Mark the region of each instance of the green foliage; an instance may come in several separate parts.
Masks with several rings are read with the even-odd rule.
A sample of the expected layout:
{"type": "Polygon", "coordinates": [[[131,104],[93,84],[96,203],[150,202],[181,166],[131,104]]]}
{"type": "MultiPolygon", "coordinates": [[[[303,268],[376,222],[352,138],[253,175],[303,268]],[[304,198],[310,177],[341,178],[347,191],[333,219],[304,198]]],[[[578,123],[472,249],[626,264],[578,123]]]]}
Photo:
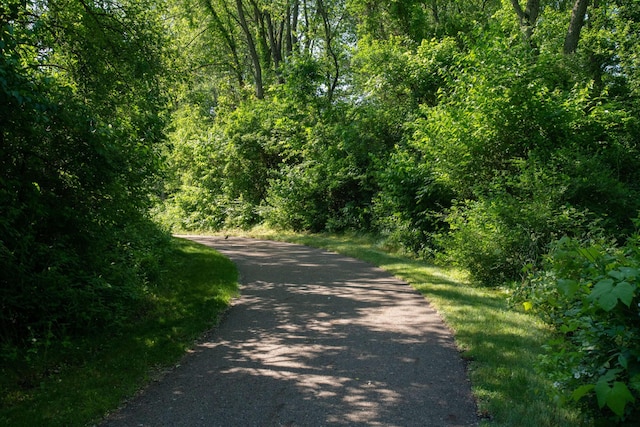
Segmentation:
{"type": "Polygon", "coordinates": [[[357,68],[356,76],[362,91],[367,94],[364,102],[377,110],[374,117],[381,123],[386,123],[389,129],[397,128],[403,132],[391,135],[387,138],[396,148],[377,157],[374,165],[377,170],[375,180],[379,190],[372,201],[373,226],[392,240],[411,251],[426,256],[432,255],[437,248],[434,242],[434,234],[445,228],[442,212],[451,205],[451,200],[454,194],[442,181],[438,180],[432,169],[431,159],[402,142],[406,122],[415,116],[418,105],[436,106],[452,89],[453,83],[450,78],[457,68],[459,51],[454,39],[448,39],[425,41],[415,50],[406,47],[396,38],[386,42],[365,40],[360,46],[354,61],[357,68]]]}
{"type": "Polygon", "coordinates": [[[445,237],[447,260],[455,264],[459,264],[469,271],[472,278],[476,283],[492,286],[497,286],[519,278],[525,265],[539,265],[539,258],[552,238],[580,225],[584,220],[581,214],[570,208],[555,211],[540,203],[515,200],[506,194],[501,197],[494,197],[477,201],[467,201],[453,207],[447,219],[451,229],[450,235],[445,237]]]}
{"type": "Polygon", "coordinates": [[[387,3],[380,3],[364,0],[351,0],[346,4],[359,19],[359,30],[361,34],[378,39],[385,39],[395,36],[401,36],[418,43],[422,40],[434,37],[456,36],[469,31],[479,24],[483,23],[500,8],[501,4],[500,0],[449,0],[429,2],[414,0],[400,0],[387,3]]]}
{"type": "Polygon", "coordinates": [[[133,309],[143,297],[145,285],[156,278],[157,268],[153,260],[156,249],[160,252],[165,234],[150,223],[146,215],[154,182],[158,175],[159,161],[155,146],[162,138],[164,97],[157,76],[162,69],[162,34],[146,2],[119,2],[117,7],[109,1],[98,4],[62,1],[49,1],[44,8],[32,2],[9,2],[0,7],[0,315],[0,339],[28,354],[36,344],[83,334],[125,321],[135,314],[133,309]]]}
{"type": "Polygon", "coordinates": [[[424,40],[415,48],[408,42],[399,38],[393,38],[384,41],[365,38],[359,40],[358,48],[353,60],[354,80],[367,102],[375,105],[381,110],[377,113],[391,116],[388,120],[395,120],[399,126],[415,114],[420,105],[432,106],[438,104],[440,98],[451,92],[453,84],[452,75],[458,70],[460,53],[456,41],[451,38],[424,40]]]}
{"type": "Polygon", "coordinates": [[[556,383],[558,391],[564,399],[577,401],[598,418],[626,425],[636,424],[640,418],[640,407],[637,402],[640,397],[640,304],[638,280],[640,276],[640,237],[636,232],[622,248],[603,241],[582,241],[567,238],[559,239],[546,260],[545,270],[530,275],[520,291],[519,300],[525,301],[557,331],[558,337],[548,343],[546,355],[540,361],[540,365],[556,383]]]}
{"type": "Polygon", "coordinates": [[[501,177],[483,194],[476,200],[469,199],[457,202],[449,212],[446,220],[450,227],[450,233],[440,237],[442,246],[446,248],[446,259],[467,269],[475,282],[495,286],[521,279],[524,268],[539,268],[550,243],[563,236],[573,236],[596,235],[602,231],[597,217],[585,209],[579,209],[566,203],[566,177],[550,169],[550,165],[535,165],[533,158],[519,163],[520,173],[512,177],[501,177]]]}
{"type": "Polygon", "coordinates": [[[428,163],[417,154],[406,151],[402,152],[397,150],[390,157],[385,167],[378,175],[380,190],[374,199],[373,208],[375,228],[393,243],[405,248],[414,253],[424,257],[432,257],[440,249],[437,245],[436,236],[447,232],[448,228],[442,212],[450,207],[453,194],[450,190],[435,179],[428,163]]]}
{"type": "Polygon", "coordinates": [[[162,248],[149,255],[146,262],[155,262],[156,278],[147,287],[144,298],[136,307],[136,315],[126,323],[115,325],[106,330],[95,330],[87,337],[66,337],[62,342],[51,334],[33,336],[26,358],[7,357],[16,347],[2,346],[3,353],[0,362],[0,426],[83,426],[95,424],[107,413],[116,409],[162,371],[174,365],[203,333],[217,323],[233,297],[237,295],[237,272],[232,262],[210,248],[180,239],[153,243],[162,248]]]}
{"type": "Polygon", "coordinates": [[[477,281],[494,285],[518,279],[522,268],[529,263],[538,266],[548,244],[562,235],[579,236],[592,230],[593,220],[608,233],[619,236],[629,231],[631,223],[629,213],[638,210],[637,166],[640,158],[636,153],[635,113],[614,98],[607,101],[597,98],[574,62],[556,53],[532,51],[528,45],[516,45],[508,38],[485,35],[474,41],[466,53],[442,47],[431,51],[457,52],[446,56],[450,75],[440,81],[438,103],[421,103],[421,115],[408,126],[414,133],[407,143],[411,154],[427,164],[428,174],[415,169],[416,176],[427,177],[448,190],[456,201],[452,210],[446,212],[447,203],[439,213],[448,215],[449,232],[437,236],[438,246],[445,248],[447,259],[467,269],[477,281]]]}
{"type": "Polygon", "coordinates": [[[311,164],[304,163],[280,169],[281,175],[271,183],[267,199],[268,207],[264,207],[264,216],[267,222],[274,227],[290,229],[298,231],[303,230],[322,230],[326,224],[327,218],[327,209],[323,190],[320,186],[322,182],[321,178],[317,175],[322,173],[321,168],[311,164]]]}
{"type": "Polygon", "coordinates": [[[261,209],[272,180],[277,174],[278,170],[298,161],[306,137],[305,133],[306,113],[304,109],[299,109],[287,100],[255,100],[227,113],[219,115],[214,123],[199,109],[186,104],[174,114],[174,130],[170,135],[169,169],[175,174],[166,184],[165,208],[158,216],[167,224],[183,230],[217,230],[224,227],[248,227],[257,223],[260,219],[261,209]]]}
{"type": "MultiPolygon", "coordinates": [[[[639,117],[635,101],[633,54],[621,59],[611,52],[611,46],[624,45],[627,53],[636,45],[626,35],[634,27],[634,7],[623,7],[625,19],[603,7],[593,12],[593,26],[584,30],[583,50],[571,58],[560,53],[568,18],[569,2],[547,7],[530,40],[524,40],[511,3],[446,1],[427,5],[411,1],[382,5],[352,0],[345,15],[333,8],[328,16],[358,16],[360,24],[350,57],[341,49],[334,65],[329,61],[331,33],[318,27],[319,19],[304,19],[304,37],[267,83],[263,100],[249,99],[243,90],[233,90],[224,74],[217,74],[223,83],[214,82],[201,71],[211,56],[194,51],[195,84],[181,106],[191,118],[186,128],[177,113],[171,156],[176,178],[168,190],[166,221],[182,229],[246,227],[261,221],[283,228],[320,230],[377,229],[412,251],[430,256],[442,251],[481,280],[493,284],[518,278],[524,264],[538,265],[549,243],[563,234],[575,236],[592,231],[592,220],[613,236],[624,236],[632,225],[628,214],[640,208],[637,141],[639,117]],[[328,85],[335,71],[343,83],[328,97],[328,85]],[[311,40],[318,41],[320,54],[312,54],[311,40]]],[[[201,39],[193,32],[199,19],[191,14],[192,45],[215,50],[214,39],[226,45],[220,53],[234,70],[242,64],[233,62],[233,42],[241,30],[226,20],[201,39]]],[[[348,41],[356,32],[347,19],[328,23],[348,41]]],[[[210,2],[220,10],[224,2],[210,2]]],[[[273,13],[278,6],[259,13],[273,13]]]]}
{"type": "Polygon", "coordinates": [[[306,138],[297,160],[282,168],[271,184],[266,202],[265,217],[271,224],[282,227],[298,229],[322,230],[367,229],[370,223],[369,205],[375,188],[373,162],[388,149],[386,138],[391,138],[384,122],[376,122],[375,112],[367,107],[351,108],[346,105],[337,105],[324,112],[323,120],[312,124],[307,130],[306,138]]]}
{"type": "Polygon", "coordinates": [[[165,208],[157,215],[165,224],[184,230],[219,229],[223,227],[248,227],[264,220],[275,226],[298,229],[330,229],[366,228],[370,226],[370,202],[376,189],[374,164],[390,150],[398,135],[394,120],[370,104],[354,106],[344,102],[327,103],[316,93],[319,84],[317,63],[308,58],[299,58],[286,75],[286,82],[271,91],[266,99],[248,101],[230,111],[221,111],[214,115],[207,114],[200,108],[186,104],[175,112],[168,157],[169,167],[174,173],[165,186],[165,208]]]}

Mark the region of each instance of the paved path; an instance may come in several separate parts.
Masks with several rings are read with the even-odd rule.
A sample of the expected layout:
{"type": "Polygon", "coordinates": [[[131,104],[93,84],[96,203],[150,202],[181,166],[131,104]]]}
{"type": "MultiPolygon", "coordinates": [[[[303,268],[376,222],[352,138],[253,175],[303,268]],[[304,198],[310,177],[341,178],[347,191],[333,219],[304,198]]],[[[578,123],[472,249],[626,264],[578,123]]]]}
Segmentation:
{"type": "Polygon", "coordinates": [[[449,331],[426,301],[406,284],[363,262],[321,250],[293,244],[237,238],[190,237],[196,241],[213,247],[236,262],[239,270],[242,296],[236,300],[220,326],[209,334],[176,368],[107,420],[103,426],[470,426],[477,424],[476,412],[465,370],[449,331]]]}

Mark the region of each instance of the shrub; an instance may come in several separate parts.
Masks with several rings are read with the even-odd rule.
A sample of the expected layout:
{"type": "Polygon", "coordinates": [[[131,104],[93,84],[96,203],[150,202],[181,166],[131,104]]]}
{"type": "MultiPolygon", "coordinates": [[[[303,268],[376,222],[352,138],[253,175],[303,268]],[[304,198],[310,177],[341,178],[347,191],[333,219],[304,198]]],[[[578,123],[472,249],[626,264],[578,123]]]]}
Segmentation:
{"type": "Polygon", "coordinates": [[[566,188],[564,175],[554,170],[547,164],[543,167],[535,166],[540,162],[532,158],[518,163],[519,173],[498,178],[477,199],[458,201],[449,212],[447,220],[450,226],[450,233],[441,239],[441,246],[446,248],[446,259],[468,270],[474,282],[492,286],[522,279],[522,270],[526,266],[540,267],[543,255],[548,251],[549,244],[562,236],[578,236],[598,231],[598,224],[588,210],[576,208],[564,201],[566,188]]]}
{"type": "Polygon", "coordinates": [[[519,291],[518,299],[524,302],[526,308],[532,308],[557,331],[557,337],[548,343],[546,355],[540,360],[540,367],[546,371],[555,382],[560,397],[565,401],[578,403],[602,422],[635,425],[640,421],[640,292],[640,236],[636,231],[622,247],[600,240],[584,241],[568,238],[558,240],[547,257],[544,270],[531,273],[519,291]]]}
{"type": "Polygon", "coordinates": [[[262,213],[267,223],[278,228],[292,229],[296,231],[305,230],[320,231],[326,226],[328,210],[324,188],[320,185],[322,172],[319,167],[303,163],[299,165],[282,167],[279,178],[272,180],[269,188],[265,206],[262,213]]]}
{"type": "Polygon", "coordinates": [[[450,189],[437,180],[431,170],[429,163],[416,154],[405,150],[399,149],[389,157],[384,167],[378,174],[380,189],[373,202],[373,226],[385,236],[390,244],[398,245],[408,251],[423,257],[430,257],[437,249],[434,236],[448,228],[444,220],[445,216],[442,212],[451,206],[452,193],[450,189]]]}

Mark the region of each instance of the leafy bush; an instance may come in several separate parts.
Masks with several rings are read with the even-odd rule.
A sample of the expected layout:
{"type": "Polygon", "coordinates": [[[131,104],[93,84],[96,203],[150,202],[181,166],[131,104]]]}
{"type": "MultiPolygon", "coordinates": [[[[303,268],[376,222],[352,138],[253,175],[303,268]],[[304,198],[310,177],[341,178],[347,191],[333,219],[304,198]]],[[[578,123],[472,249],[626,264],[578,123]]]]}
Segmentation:
{"type": "Polygon", "coordinates": [[[550,243],[563,236],[580,236],[598,231],[599,223],[588,210],[577,208],[565,202],[568,183],[567,177],[549,163],[540,166],[541,161],[533,156],[525,161],[513,162],[512,168],[519,172],[497,178],[477,199],[469,199],[456,202],[447,217],[451,232],[441,237],[440,244],[444,247],[447,260],[467,269],[474,281],[487,285],[494,286],[521,279],[523,268],[528,265],[539,268],[550,243]]]}
{"type": "Polygon", "coordinates": [[[398,149],[390,157],[378,175],[380,190],[374,199],[373,208],[373,224],[377,231],[384,235],[391,244],[398,245],[411,252],[423,257],[431,257],[438,249],[435,236],[448,229],[443,212],[450,207],[453,194],[450,189],[435,179],[429,164],[417,153],[398,149]]]}
{"type": "Polygon", "coordinates": [[[134,315],[145,293],[145,287],[157,274],[154,245],[167,236],[148,221],[146,214],[159,168],[159,157],[155,147],[162,138],[164,99],[158,77],[163,71],[163,47],[158,25],[147,2],[122,1],[122,9],[116,12],[101,4],[49,0],[44,8],[32,2],[12,2],[0,6],[0,228],[0,342],[18,349],[12,355],[31,350],[36,342],[62,341],[68,336],[81,336],[126,320],[134,315]]]}
{"type": "Polygon", "coordinates": [[[450,225],[450,233],[441,237],[441,245],[446,248],[445,256],[449,261],[466,269],[474,282],[489,286],[496,286],[520,279],[524,267],[528,265],[539,266],[543,255],[552,241],[559,236],[569,233],[575,236],[588,227],[589,222],[588,215],[568,206],[555,207],[547,204],[529,200],[520,200],[507,194],[486,198],[475,201],[468,200],[454,205],[447,218],[450,225]]]}
{"type": "Polygon", "coordinates": [[[560,396],[566,401],[579,403],[604,424],[617,423],[637,426],[640,418],[640,234],[634,233],[622,247],[600,240],[582,241],[565,237],[557,241],[546,259],[544,270],[532,273],[519,290],[518,299],[524,302],[526,308],[531,308],[557,330],[557,338],[548,343],[547,353],[539,364],[555,382],[560,396]]]}
{"type": "Polygon", "coordinates": [[[317,172],[313,166],[304,164],[281,168],[280,176],[271,182],[266,200],[266,205],[263,209],[263,216],[267,223],[278,228],[289,228],[296,231],[305,230],[321,230],[326,222],[326,208],[322,195],[322,191],[318,189],[318,179],[314,176],[317,172]]]}

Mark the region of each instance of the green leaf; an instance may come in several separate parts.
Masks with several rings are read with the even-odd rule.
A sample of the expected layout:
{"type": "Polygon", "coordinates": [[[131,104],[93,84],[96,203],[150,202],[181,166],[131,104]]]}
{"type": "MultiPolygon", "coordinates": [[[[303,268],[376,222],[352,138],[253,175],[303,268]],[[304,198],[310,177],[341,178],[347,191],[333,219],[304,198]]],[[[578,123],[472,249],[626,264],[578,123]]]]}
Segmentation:
{"type": "Polygon", "coordinates": [[[593,287],[590,298],[594,300],[600,298],[602,294],[610,293],[613,287],[614,279],[602,279],[593,287]]]}
{"type": "Polygon", "coordinates": [[[634,278],[638,277],[638,269],[630,267],[620,267],[616,269],[609,272],[608,275],[617,279],[620,281],[625,280],[630,278],[634,278]]]}
{"type": "Polygon", "coordinates": [[[632,301],[634,295],[635,287],[627,282],[621,282],[614,286],[614,282],[613,279],[602,279],[593,288],[589,299],[593,301],[597,301],[601,308],[602,308],[606,311],[611,311],[617,304],[618,300],[622,301],[628,308],[632,301]]]}
{"type": "Polygon", "coordinates": [[[561,279],[559,280],[558,281],[558,287],[566,296],[570,297],[574,295],[578,289],[579,288],[579,284],[577,281],[569,279],[561,279]]]}
{"type": "Polygon", "coordinates": [[[596,260],[601,256],[601,252],[598,247],[589,247],[587,248],[578,248],[577,251],[581,256],[592,262],[596,260]]]}
{"type": "Polygon", "coordinates": [[[624,280],[626,277],[625,273],[617,269],[609,272],[608,271],[608,275],[620,281],[624,280]]]}
{"type": "Polygon", "coordinates": [[[628,360],[623,354],[619,354],[618,357],[618,362],[623,368],[628,369],[628,360]]]}
{"type": "Polygon", "coordinates": [[[599,380],[600,381],[609,382],[613,381],[622,370],[620,369],[608,369],[605,373],[599,380]]]}
{"type": "Polygon", "coordinates": [[[594,387],[598,403],[599,408],[602,409],[607,402],[608,397],[610,393],[611,388],[606,380],[600,379],[595,385],[594,387]]]}
{"type": "Polygon", "coordinates": [[[622,282],[617,284],[612,293],[629,308],[634,296],[635,287],[627,282],[622,282]]]}
{"type": "Polygon", "coordinates": [[[607,401],[607,405],[616,415],[621,416],[624,414],[624,409],[627,403],[635,402],[635,399],[625,384],[621,382],[615,382],[612,388],[607,401]]]}
{"type": "Polygon", "coordinates": [[[583,397],[595,388],[596,387],[592,384],[586,384],[588,385],[583,385],[574,390],[572,394],[572,400],[577,401],[583,397]]]}
{"type": "Polygon", "coordinates": [[[610,311],[614,308],[617,303],[617,297],[612,294],[614,280],[610,279],[603,279],[598,282],[594,287],[591,294],[590,299],[593,300],[597,300],[598,304],[606,311],[610,311]]]}
{"type": "Polygon", "coordinates": [[[627,403],[634,402],[635,399],[625,384],[621,382],[617,381],[611,387],[606,380],[600,379],[594,387],[599,407],[602,409],[606,404],[616,415],[621,416],[624,414],[624,409],[627,403]]]}

